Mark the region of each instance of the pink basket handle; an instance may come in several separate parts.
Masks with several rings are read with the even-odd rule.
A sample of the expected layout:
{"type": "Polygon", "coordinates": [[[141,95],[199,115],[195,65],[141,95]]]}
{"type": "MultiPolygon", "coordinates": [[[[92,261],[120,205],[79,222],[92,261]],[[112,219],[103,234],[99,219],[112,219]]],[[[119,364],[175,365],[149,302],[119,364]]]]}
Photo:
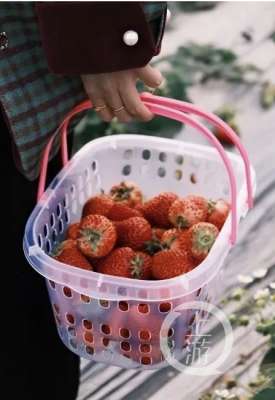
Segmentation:
{"type": "MultiPolygon", "coordinates": [[[[249,208],[253,208],[253,192],[251,174],[250,163],[247,151],[236,134],[231,127],[213,113],[206,112],[199,107],[189,103],[169,98],[158,96],[152,94],[144,91],[141,95],[141,98],[146,105],[150,107],[148,103],[153,104],[157,104],[173,108],[186,113],[191,113],[203,118],[208,121],[213,125],[217,127],[222,129],[224,134],[234,143],[243,159],[245,171],[246,178],[247,194],[247,203],[249,208]]],[[[66,131],[70,120],[64,123],[62,130],[62,157],[63,165],[66,165],[68,161],[67,140],[67,136],[66,131]]],[[[87,104],[87,108],[91,108],[87,104]]],[[[86,102],[81,103],[84,105],[86,102]]]]}
{"type": "MultiPolygon", "coordinates": [[[[144,103],[153,113],[174,119],[180,122],[185,123],[197,129],[202,134],[215,146],[224,162],[229,178],[231,190],[231,231],[230,240],[233,245],[235,243],[237,235],[237,192],[236,181],[230,161],[222,146],[218,140],[209,129],[183,112],[183,106],[180,112],[177,108],[176,109],[159,104],[154,104],[148,99],[152,100],[151,95],[143,94],[141,98],[144,99],[144,103]]],[[[53,141],[59,130],[61,130],[61,144],[63,165],[65,166],[68,161],[67,140],[67,129],[71,118],[80,112],[88,109],[92,107],[91,101],[86,100],[74,108],[66,117],[55,134],[50,140],[47,145],[44,152],[41,165],[41,172],[38,190],[38,201],[44,192],[47,172],[47,168],[50,150],[52,146],[53,141]]],[[[226,123],[224,128],[227,128],[226,123]]]]}

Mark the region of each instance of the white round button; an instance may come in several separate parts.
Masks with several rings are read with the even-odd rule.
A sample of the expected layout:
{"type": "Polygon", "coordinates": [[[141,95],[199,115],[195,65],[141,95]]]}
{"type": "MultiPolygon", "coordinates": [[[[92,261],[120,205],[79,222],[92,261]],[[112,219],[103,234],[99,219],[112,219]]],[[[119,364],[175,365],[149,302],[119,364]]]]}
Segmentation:
{"type": "Polygon", "coordinates": [[[123,38],[124,43],[129,46],[134,46],[138,41],[138,34],[137,32],[132,30],[129,30],[124,33],[123,38]]]}

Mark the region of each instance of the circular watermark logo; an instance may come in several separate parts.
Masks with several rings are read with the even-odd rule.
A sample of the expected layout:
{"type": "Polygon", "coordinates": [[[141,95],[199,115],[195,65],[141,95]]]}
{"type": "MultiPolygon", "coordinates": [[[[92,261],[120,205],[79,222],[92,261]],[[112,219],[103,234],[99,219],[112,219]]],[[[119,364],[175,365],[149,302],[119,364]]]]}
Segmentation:
{"type": "Polygon", "coordinates": [[[168,314],[163,322],[160,333],[160,348],[167,362],[177,370],[186,374],[198,376],[203,376],[220,375],[222,372],[222,366],[230,354],[233,346],[233,333],[231,324],[224,312],[216,306],[208,302],[198,301],[192,301],[190,302],[185,302],[177,306],[168,314]],[[191,310],[195,311],[193,324],[192,325],[192,330],[187,330],[188,334],[186,334],[184,348],[184,358],[182,351],[181,357],[174,351],[168,333],[171,328],[176,322],[177,319],[191,310]],[[207,333],[202,333],[202,329],[207,319],[203,317],[208,314],[212,316],[223,328],[224,336],[223,340],[219,340],[218,351],[211,353],[211,346],[215,343],[211,343],[211,334],[207,333]],[[178,359],[182,358],[182,362],[178,359]]]}

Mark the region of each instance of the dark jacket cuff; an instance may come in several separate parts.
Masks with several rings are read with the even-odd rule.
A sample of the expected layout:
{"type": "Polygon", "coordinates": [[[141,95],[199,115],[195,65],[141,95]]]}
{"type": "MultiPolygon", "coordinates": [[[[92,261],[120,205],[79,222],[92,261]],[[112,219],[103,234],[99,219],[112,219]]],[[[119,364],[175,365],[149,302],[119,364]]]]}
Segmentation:
{"type": "Polygon", "coordinates": [[[50,3],[38,3],[36,7],[41,35],[42,43],[48,62],[49,69],[55,73],[71,75],[110,72],[141,67],[147,64],[153,56],[159,53],[165,22],[166,11],[159,20],[158,24],[152,29],[145,16],[141,3],[137,2],[54,2],[50,3]],[[138,33],[138,42],[131,47],[123,42],[123,35],[128,29],[138,33]]]}

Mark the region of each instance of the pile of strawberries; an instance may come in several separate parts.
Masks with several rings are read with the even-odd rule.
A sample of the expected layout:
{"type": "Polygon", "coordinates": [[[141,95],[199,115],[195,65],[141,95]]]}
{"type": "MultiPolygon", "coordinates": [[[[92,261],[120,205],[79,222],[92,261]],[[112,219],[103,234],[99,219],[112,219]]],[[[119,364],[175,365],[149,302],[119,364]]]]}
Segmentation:
{"type": "Polygon", "coordinates": [[[168,279],[186,273],[194,268],[205,259],[214,243],[228,215],[230,208],[229,204],[224,200],[220,199],[215,202],[200,196],[190,195],[180,199],[175,193],[164,192],[144,202],[142,193],[139,187],[131,182],[124,181],[112,187],[109,194],[100,194],[89,199],[84,206],[81,221],[69,226],[66,240],[59,244],[53,255],[56,260],[69,265],[88,270],[92,270],[105,274],[137,279],[168,279]]]}

